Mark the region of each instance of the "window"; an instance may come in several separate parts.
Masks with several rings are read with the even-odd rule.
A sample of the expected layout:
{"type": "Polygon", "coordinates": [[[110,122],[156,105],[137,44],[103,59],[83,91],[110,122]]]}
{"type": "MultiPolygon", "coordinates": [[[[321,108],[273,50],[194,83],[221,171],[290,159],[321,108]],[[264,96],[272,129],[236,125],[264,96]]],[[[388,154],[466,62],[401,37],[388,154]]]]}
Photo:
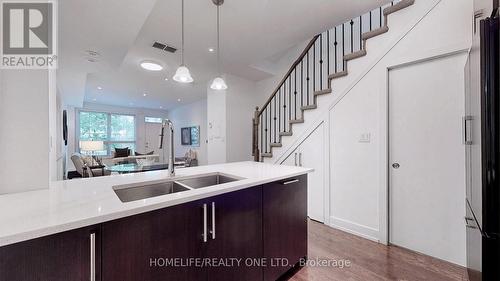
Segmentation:
{"type": "Polygon", "coordinates": [[[135,135],[136,131],[135,126],[135,117],[131,115],[125,115],[97,112],[79,111],[79,140],[91,140],[104,141],[105,146],[105,150],[94,152],[94,155],[101,155],[99,156],[111,155],[115,148],[123,148],[127,147],[134,151],[135,151],[135,135]]]}
{"type": "Polygon", "coordinates": [[[161,124],[162,122],[162,118],[152,117],[145,117],[145,123],[157,123],[161,124]]]}

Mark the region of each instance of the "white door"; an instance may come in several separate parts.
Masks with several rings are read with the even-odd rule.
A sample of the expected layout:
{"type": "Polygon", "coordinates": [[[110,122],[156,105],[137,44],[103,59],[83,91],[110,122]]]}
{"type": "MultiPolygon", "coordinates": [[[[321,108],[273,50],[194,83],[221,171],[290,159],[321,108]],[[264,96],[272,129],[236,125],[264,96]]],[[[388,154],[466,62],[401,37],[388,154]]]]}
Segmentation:
{"type": "Polygon", "coordinates": [[[464,225],[465,205],[465,149],[462,138],[462,117],[464,113],[464,74],[465,54],[448,57],[406,66],[391,70],[389,76],[389,174],[390,181],[389,192],[389,235],[390,243],[461,265],[465,264],[465,229],[464,225]]]}
{"type": "Polygon", "coordinates": [[[308,174],[308,217],[322,223],[326,220],[324,218],[325,182],[324,175],[325,159],[324,138],[325,136],[323,123],[315,129],[315,130],[301,145],[298,160],[299,166],[315,169],[313,172],[308,174]]]}
{"type": "MultiPolygon", "coordinates": [[[[145,138],[144,149],[141,153],[148,153],[154,150],[154,154],[159,154],[160,156],[160,162],[164,164],[163,154],[163,150],[159,150],[159,136],[161,129],[162,124],[154,123],[146,123],[145,128],[145,138]]],[[[167,139],[166,137],[165,140],[167,139]]]]}

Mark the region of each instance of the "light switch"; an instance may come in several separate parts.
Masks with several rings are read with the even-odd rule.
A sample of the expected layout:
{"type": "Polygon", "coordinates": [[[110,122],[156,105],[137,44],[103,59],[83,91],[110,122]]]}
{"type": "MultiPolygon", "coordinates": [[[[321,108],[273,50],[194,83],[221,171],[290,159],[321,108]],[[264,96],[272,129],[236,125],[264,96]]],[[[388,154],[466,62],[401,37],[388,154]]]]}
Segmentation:
{"type": "Polygon", "coordinates": [[[371,141],[371,134],[369,133],[364,133],[360,135],[359,142],[362,143],[370,143],[371,141]]]}

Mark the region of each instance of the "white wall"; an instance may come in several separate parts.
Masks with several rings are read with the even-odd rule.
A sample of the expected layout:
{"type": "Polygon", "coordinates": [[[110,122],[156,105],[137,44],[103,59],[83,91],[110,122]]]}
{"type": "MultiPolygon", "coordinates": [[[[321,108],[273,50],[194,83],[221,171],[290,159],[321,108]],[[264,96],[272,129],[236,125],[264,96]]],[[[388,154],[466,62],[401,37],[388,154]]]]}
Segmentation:
{"type": "Polygon", "coordinates": [[[49,74],[47,70],[0,70],[0,152],[2,163],[0,171],[0,194],[48,188],[50,179],[49,168],[50,145],[49,122],[49,74]]]}
{"type": "Polygon", "coordinates": [[[174,123],[174,150],[176,157],[183,157],[187,151],[191,149],[197,152],[198,162],[199,165],[207,165],[208,162],[207,157],[207,142],[206,144],[207,136],[207,99],[202,99],[202,100],[176,108],[168,112],[168,118],[174,123]],[[193,126],[200,126],[200,147],[181,145],[181,128],[186,127],[190,127],[193,126]]]}
{"type": "Polygon", "coordinates": [[[262,97],[256,87],[256,83],[233,75],[223,75],[229,89],[222,91],[215,91],[207,87],[207,112],[208,134],[208,163],[212,164],[243,161],[252,161],[252,120],[254,116],[255,106],[262,102],[262,97]]]}
{"type": "Polygon", "coordinates": [[[227,160],[226,127],[226,114],[227,110],[226,103],[226,99],[227,91],[217,91],[211,90],[208,86],[207,93],[207,125],[208,133],[207,156],[207,160],[208,164],[214,164],[225,163],[227,160]]]}
{"type": "Polygon", "coordinates": [[[227,121],[226,125],[227,137],[227,162],[249,161],[253,160],[252,153],[252,120],[254,116],[255,109],[255,105],[260,98],[256,91],[256,83],[231,75],[226,75],[226,81],[229,87],[226,93],[226,115],[227,121]]]}

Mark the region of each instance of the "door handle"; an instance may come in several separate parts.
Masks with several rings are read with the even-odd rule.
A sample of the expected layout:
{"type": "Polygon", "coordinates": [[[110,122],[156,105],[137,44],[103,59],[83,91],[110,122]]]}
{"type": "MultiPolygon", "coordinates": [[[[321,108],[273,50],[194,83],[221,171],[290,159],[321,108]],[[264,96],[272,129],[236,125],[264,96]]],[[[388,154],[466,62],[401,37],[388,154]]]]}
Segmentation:
{"type": "Polygon", "coordinates": [[[203,204],[203,232],[202,236],[203,242],[207,243],[207,204],[203,204]]]}
{"type": "Polygon", "coordinates": [[[392,166],[394,169],[399,169],[400,168],[400,164],[398,163],[393,163],[392,166]]]}
{"type": "Polygon", "coordinates": [[[96,236],[95,238],[96,234],[95,233],[91,233],[90,236],[90,281],[96,281],[96,236]]]}
{"type": "Polygon", "coordinates": [[[295,153],[294,156],[294,161],[296,167],[297,165],[297,153],[295,153]]]}
{"type": "Polygon", "coordinates": [[[302,154],[300,151],[299,156],[299,166],[302,167],[302,154]]]}
{"type": "Polygon", "coordinates": [[[212,228],[210,232],[212,237],[212,240],[215,240],[215,227],[216,229],[215,220],[215,202],[212,202],[212,212],[211,216],[212,220],[212,228]]]}
{"type": "Polygon", "coordinates": [[[299,179],[295,179],[293,180],[287,181],[282,183],[283,185],[287,185],[299,182],[299,179]]]}

